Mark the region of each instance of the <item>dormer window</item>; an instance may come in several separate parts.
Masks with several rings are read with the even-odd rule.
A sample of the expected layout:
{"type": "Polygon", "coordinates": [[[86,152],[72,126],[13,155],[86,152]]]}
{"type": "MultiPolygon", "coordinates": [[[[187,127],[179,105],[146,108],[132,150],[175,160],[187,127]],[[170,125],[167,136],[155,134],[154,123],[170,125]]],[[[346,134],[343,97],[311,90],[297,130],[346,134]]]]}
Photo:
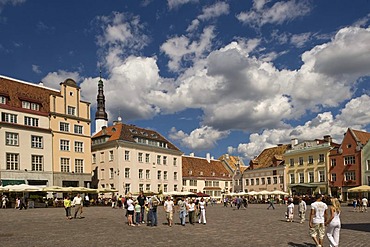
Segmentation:
{"type": "Polygon", "coordinates": [[[26,109],[30,109],[35,111],[39,111],[40,109],[40,104],[27,101],[22,101],[22,108],[26,109]]]}
{"type": "Polygon", "coordinates": [[[155,134],[152,134],[150,135],[154,138],[155,138],[159,137],[155,134]]]}
{"type": "Polygon", "coordinates": [[[203,174],[202,170],[200,173],[199,171],[199,175],[203,175],[203,174]]]}
{"type": "Polygon", "coordinates": [[[4,96],[0,96],[0,104],[6,104],[7,102],[7,98],[4,96]]]}
{"type": "Polygon", "coordinates": [[[189,170],[188,174],[191,175],[192,175],[192,170],[189,170]]]}

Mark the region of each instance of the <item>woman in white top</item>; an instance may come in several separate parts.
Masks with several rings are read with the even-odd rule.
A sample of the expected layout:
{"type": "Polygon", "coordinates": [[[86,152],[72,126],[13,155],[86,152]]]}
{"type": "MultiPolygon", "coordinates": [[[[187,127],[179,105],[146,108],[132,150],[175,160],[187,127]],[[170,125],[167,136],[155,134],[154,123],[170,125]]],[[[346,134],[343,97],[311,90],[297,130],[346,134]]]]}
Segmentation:
{"type": "Polygon", "coordinates": [[[206,204],[203,197],[202,197],[200,202],[199,203],[200,216],[199,219],[199,224],[203,223],[205,226],[206,222],[206,204]]]}
{"type": "Polygon", "coordinates": [[[194,200],[190,199],[190,203],[189,201],[188,205],[189,219],[189,223],[193,225],[194,225],[195,217],[195,208],[196,208],[194,200]]]}
{"type": "Polygon", "coordinates": [[[135,226],[134,222],[133,224],[134,207],[134,202],[133,202],[131,193],[128,194],[127,203],[127,211],[128,225],[131,226],[135,226]]]}
{"type": "Polygon", "coordinates": [[[327,224],[327,232],[326,234],[328,238],[330,245],[330,247],[335,247],[339,246],[339,239],[341,224],[340,218],[341,208],[340,202],[336,198],[332,198],[331,201],[332,206],[330,208],[331,215],[325,223],[326,226],[327,224]]]}

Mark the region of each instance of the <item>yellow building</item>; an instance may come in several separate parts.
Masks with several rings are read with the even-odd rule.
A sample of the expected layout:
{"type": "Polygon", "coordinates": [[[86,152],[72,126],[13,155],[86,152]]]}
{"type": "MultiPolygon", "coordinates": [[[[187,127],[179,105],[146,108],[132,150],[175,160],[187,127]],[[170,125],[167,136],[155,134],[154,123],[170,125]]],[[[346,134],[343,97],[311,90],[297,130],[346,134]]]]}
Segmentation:
{"type": "Polygon", "coordinates": [[[61,186],[84,186],[89,187],[91,180],[91,156],[90,117],[90,103],[81,100],[81,92],[75,81],[70,78],[60,84],[60,94],[50,96],[50,127],[53,133],[52,144],[53,159],[54,181],[54,185],[61,186]]]}
{"type": "Polygon", "coordinates": [[[329,158],[330,150],[338,144],[332,143],[330,136],[324,136],[323,140],[318,139],[300,142],[299,144],[297,139],[293,139],[291,145],[291,149],[286,151],[284,155],[286,170],[288,192],[293,195],[297,194],[310,195],[317,193],[330,194],[328,178],[329,164],[329,158]]]}

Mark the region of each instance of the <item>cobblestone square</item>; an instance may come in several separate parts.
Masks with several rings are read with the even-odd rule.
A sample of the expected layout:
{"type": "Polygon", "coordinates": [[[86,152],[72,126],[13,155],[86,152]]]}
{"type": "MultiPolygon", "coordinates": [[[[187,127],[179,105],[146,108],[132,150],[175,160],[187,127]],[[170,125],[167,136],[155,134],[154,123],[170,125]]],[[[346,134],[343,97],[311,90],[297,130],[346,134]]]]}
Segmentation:
{"type": "MultiPolygon", "coordinates": [[[[298,247],[309,246],[315,246],[308,234],[308,219],[304,224],[300,224],[296,213],[295,222],[289,223],[284,220],[285,205],[275,205],[276,209],[267,210],[267,204],[250,204],[247,209],[225,208],[221,205],[207,206],[207,225],[198,224],[194,225],[188,224],[184,227],[179,224],[178,212],[174,218],[176,224],[172,227],[165,225],[165,213],[159,207],[159,227],[150,227],[143,225],[136,227],[127,227],[123,209],[113,209],[109,207],[85,207],[82,219],[65,220],[64,208],[40,208],[24,210],[6,209],[0,210],[1,219],[0,238],[0,246],[112,246],[192,246],[200,244],[210,246],[294,246],[298,247]]],[[[344,207],[342,214],[342,227],[340,241],[340,246],[369,246],[370,240],[370,212],[366,213],[352,212],[352,207],[344,207]]],[[[323,246],[330,246],[326,239],[323,246]]]]}

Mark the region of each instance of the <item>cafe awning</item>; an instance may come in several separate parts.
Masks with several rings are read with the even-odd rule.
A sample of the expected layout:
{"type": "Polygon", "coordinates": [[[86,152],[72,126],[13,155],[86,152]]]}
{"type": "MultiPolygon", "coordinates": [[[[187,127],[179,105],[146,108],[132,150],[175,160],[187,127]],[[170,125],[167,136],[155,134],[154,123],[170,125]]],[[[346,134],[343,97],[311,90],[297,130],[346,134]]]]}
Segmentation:
{"type": "Polygon", "coordinates": [[[2,179],[1,182],[2,182],[2,186],[13,185],[25,184],[25,180],[18,180],[6,179],[2,179]]]}

